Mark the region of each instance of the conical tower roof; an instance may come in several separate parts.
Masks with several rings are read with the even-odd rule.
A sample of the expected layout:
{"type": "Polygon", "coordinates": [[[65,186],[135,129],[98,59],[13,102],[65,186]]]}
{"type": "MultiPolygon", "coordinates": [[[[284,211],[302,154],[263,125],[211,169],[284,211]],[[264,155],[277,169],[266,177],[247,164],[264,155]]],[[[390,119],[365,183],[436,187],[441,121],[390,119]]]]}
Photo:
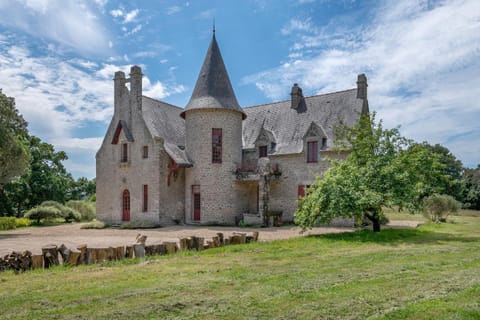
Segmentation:
{"type": "Polygon", "coordinates": [[[226,68],[224,64],[216,38],[214,33],[199,75],[192,95],[185,109],[181,114],[182,118],[185,118],[185,112],[194,109],[223,109],[234,110],[241,113],[244,120],[246,115],[238,103],[231,84],[226,68]]]}

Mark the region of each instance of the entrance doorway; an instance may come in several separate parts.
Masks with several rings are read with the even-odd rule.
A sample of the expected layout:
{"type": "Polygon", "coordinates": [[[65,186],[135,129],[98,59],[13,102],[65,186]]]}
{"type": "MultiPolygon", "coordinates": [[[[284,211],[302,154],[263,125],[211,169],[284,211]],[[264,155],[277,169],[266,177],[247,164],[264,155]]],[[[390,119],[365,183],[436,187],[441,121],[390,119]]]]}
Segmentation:
{"type": "Polygon", "coordinates": [[[198,222],[201,220],[201,201],[200,190],[200,186],[196,185],[192,186],[193,209],[193,221],[198,222]]]}
{"type": "Polygon", "coordinates": [[[130,221],[130,195],[129,190],[125,190],[123,191],[122,204],[122,221],[130,221]]]}

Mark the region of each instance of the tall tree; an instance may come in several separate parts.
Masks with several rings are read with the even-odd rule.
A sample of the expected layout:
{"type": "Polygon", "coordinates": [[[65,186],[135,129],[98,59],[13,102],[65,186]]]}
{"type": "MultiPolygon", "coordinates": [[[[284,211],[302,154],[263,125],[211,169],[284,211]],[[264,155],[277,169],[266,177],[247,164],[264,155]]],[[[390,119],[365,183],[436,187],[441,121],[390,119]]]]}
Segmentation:
{"type": "Polygon", "coordinates": [[[307,190],[307,194],[300,202],[295,217],[295,222],[304,228],[314,227],[317,223],[327,223],[336,217],[365,217],[372,222],[374,231],[380,231],[380,223],[383,207],[395,207],[415,211],[421,208],[423,197],[432,193],[434,185],[443,177],[442,172],[444,165],[439,162],[437,155],[426,148],[413,145],[412,141],[402,137],[397,129],[384,129],[381,122],[375,124],[374,116],[363,116],[355,127],[342,127],[337,130],[336,139],[341,151],[349,150],[349,154],[346,159],[332,162],[332,166],[323,177],[317,177],[315,184],[307,190]]]}
{"type": "Polygon", "coordinates": [[[14,98],[8,97],[0,90],[0,175],[0,191],[1,193],[2,186],[10,181],[15,177],[22,175],[27,170],[29,162],[29,154],[27,146],[27,140],[28,134],[27,127],[27,123],[19,113],[15,106],[14,98]]]}

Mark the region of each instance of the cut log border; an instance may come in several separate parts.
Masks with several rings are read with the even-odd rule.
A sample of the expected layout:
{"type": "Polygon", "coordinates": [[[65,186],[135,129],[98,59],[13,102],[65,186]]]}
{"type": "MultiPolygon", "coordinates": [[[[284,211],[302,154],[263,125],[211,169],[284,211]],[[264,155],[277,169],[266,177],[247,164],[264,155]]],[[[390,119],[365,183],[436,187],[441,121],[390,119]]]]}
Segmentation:
{"type": "Polygon", "coordinates": [[[180,251],[194,250],[199,251],[207,249],[236,244],[243,244],[258,241],[259,231],[255,231],[250,234],[238,232],[234,232],[231,236],[225,237],[223,233],[219,233],[210,240],[200,237],[193,236],[185,238],[180,238],[178,242],[164,242],[160,244],[145,245],[145,241],[140,241],[132,245],[103,248],[90,248],[85,244],[80,245],[72,249],[67,248],[63,243],[59,246],[53,244],[42,247],[42,254],[38,255],[32,255],[31,251],[15,252],[15,251],[0,258],[0,271],[12,270],[17,273],[35,269],[47,269],[53,266],[61,265],[71,267],[89,264],[94,264],[111,261],[116,261],[128,258],[143,258],[148,256],[174,254],[180,251]]]}

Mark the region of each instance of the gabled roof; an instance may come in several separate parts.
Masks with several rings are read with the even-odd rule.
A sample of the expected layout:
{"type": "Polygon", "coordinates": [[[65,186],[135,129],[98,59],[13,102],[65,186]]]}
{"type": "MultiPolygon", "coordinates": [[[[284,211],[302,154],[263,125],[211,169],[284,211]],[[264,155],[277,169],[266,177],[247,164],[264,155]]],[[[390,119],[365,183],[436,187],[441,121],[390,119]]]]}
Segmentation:
{"type": "Polygon", "coordinates": [[[123,131],[127,141],[132,142],[134,141],[133,135],[131,133],[128,127],[126,122],[123,120],[119,120],[116,128],[114,134],[111,144],[116,144],[118,143],[121,132],[123,131]]]}
{"type": "Polygon", "coordinates": [[[243,148],[254,148],[256,140],[262,128],[270,131],[275,135],[276,141],[276,148],[273,155],[301,153],[303,150],[304,140],[304,136],[313,123],[322,128],[326,135],[328,140],[328,148],[334,147],[333,134],[334,128],[341,123],[352,126],[358,122],[364,103],[364,99],[357,99],[357,89],[348,90],[308,97],[303,98],[305,103],[304,108],[298,109],[291,108],[291,101],[289,100],[256,106],[248,107],[243,109],[248,117],[243,123],[243,148]]]}
{"type": "Polygon", "coordinates": [[[224,63],[220,51],[219,47],[214,33],[210,44],[192,95],[185,109],[181,114],[184,119],[186,111],[194,109],[223,109],[234,110],[242,113],[243,118],[247,117],[239,105],[236,98],[224,63]]]}

